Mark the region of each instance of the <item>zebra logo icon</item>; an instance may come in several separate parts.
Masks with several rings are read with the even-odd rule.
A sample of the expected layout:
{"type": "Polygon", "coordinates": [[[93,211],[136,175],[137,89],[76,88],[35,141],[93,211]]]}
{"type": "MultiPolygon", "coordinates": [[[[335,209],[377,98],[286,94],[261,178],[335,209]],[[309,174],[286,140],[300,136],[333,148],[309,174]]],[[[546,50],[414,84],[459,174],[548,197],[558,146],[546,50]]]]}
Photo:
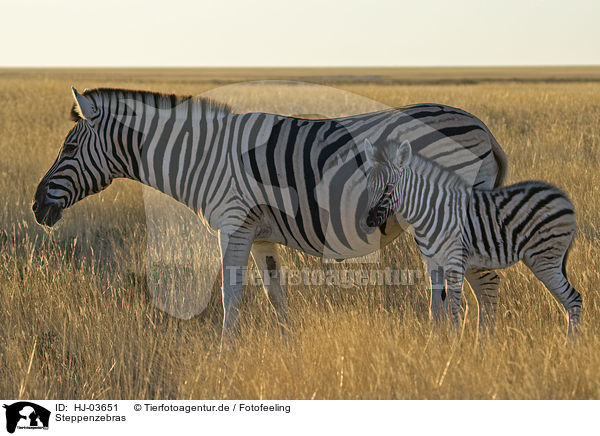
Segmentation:
{"type": "Polygon", "coordinates": [[[48,429],[51,412],[43,407],[31,402],[22,401],[7,405],[2,405],[6,410],[6,428],[8,433],[14,433],[16,429],[48,429]]]}

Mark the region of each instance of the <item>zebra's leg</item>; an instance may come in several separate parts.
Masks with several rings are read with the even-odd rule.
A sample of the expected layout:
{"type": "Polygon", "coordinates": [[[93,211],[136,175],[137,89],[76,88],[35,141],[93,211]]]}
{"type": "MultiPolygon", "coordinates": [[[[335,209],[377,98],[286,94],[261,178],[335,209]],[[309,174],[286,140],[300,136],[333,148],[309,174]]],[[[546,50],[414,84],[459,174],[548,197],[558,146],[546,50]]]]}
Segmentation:
{"type": "Polygon", "coordinates": [[[286,285],[282,281],[280,270],[281,263],[278,254],[277,245],[273,243],[260,241],[252,243],[251,253],[261,276],[265,292],[269,300],[275,311],[282,336],[285,336],[286,332],[289,327],[289,321],[287,307],[287,300],[286,285]]]}
{"type": "Polygon", "coordinates": [[[224,312],[222,338],[222,344],[231,340],[237,332],[238,328],[239,309],[241,300],[243,295],[243,289],[247,276],[247,270],[250,251],[254,237],[253,229],[241,228],[231,233],[219,231],[219,237],[222,259],[222,272],[223,282],[222,295],[224,312]]]}
{"type": "Polygon", "coordinates": [[[453,320],[457,327],[460,326],[460,307],[462,295],[462,290],[465,274],[465,270],[462,266],[462,264],[458,264],[454,265],[448,265],[444,267],[445,276],[447,285],[447,297],[450,301],[450,310],[453,320]]]}
{"type": "Polygon", "coordinates": [[[568,331],[570,336],[575,335],[579,329],[582,306],[582,297],[569,282],[566,276],[566,250],[559,257],[547,252],[531,257],[526,257],[524,260],[526,264],[540,281],[544,284],[554,297],[566,310],[568,317],[568,331]]]}
{"type": "Polygon", "coordinates": [[[443,268],[439,265],[431,260],[427,260],[427,267],[430,279],[430,289],[431,293],[430,302],[430,318],[436,322],[440,322],[448,312],[445,309],[445,300],[448,300],[446,294],[446,283],[443,268]]]}
{"type": "Polygon", "coordinates": [[[499,276],[494,270],[476,269],[471,269],[466,271],[466,278],[475,293],[478,302],[479,314],[479,329],[486,332],[493,333],[496,320],[500,280],[499,276]]]}

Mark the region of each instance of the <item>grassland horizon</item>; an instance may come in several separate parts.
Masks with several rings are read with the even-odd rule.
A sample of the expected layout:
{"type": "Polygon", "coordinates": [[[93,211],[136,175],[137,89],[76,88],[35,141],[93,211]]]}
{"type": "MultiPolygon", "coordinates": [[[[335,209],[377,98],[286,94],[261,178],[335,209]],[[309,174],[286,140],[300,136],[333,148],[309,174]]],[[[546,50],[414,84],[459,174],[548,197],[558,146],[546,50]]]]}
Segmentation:
{"type": "MultiPolygon", "coordinates": [[[[600,399],[600,336],[595,324],[600,318],[599,302],[594,285],[600,277],[600,263],[596,249],[600,233],[600,212],[596,204],[600,187],[600,67],[467,68],[125,69],[0,69],[0,306],[0,396],[6,398],[83,399],[600,399]],[[479,337],[476,327],[476,302],[468,290],[463,308],[464,322],[457,338],[448,327],[436,334],[428,318],[428,292],[424,280],[389,285],[321,286],[292,286],[288,292],[293,330],[287,343],[281,342],[273,313],[259,285],[250,283],[244,295],[241,337],[232,349],[219,353],[219,282],[207,291],[213,298],[203,314],[182,320],[158,309],[149,291],[146,218],[143,186],[128,180],[116,180],[110,188],[69,208],[56,228],[49,230],[37,225],[30,208],[36,185],[52,163],[72,122],[68,119],[72,101],[70,88],[119,87],[198,95],[232,83],[271,80],[317,83],[392,106],[435,101],[464,109],[484,120],[509,157],[509,183],[525,180],[545,180],[568,192],[577,213],[578,233],[567,264],[568,276],[584,298],[581,336],[575,344],[567,342],[565,316],[551,296],[522,264],[502,271],[497,332],[493,337],[479,337]]],[[[372,267],[424,272],[424,265],[409,235],[402,235],[382,251],[380,263],[372,267]]],[[[286,268],[330,271],[343,268],[282,247],[286,268]]],[[[272,91],[283,95],[247,94],[257,101],[288,96],[284,83],[272,91]]],[[[186,228],[168,228],[177,239],[186,228]]]]}

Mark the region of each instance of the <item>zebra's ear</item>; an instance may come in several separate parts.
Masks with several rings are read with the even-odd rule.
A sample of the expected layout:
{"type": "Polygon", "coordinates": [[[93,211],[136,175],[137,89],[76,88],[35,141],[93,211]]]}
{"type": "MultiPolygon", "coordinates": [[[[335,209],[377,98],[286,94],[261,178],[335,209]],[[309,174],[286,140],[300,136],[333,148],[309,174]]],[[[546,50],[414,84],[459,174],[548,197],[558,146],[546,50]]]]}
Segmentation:
{"type": "Polygon", "coordinates": [[[363,143],[364,148],[366,157],[368,162],[373,162],[374,160],[375,150],[371,142],[366,137],[363,143]]]}
{"type": "Polygon", "coordinates": [[[95,103],[88,97],[81,94],[72,86],[72,91],[75,102],[75,108],[77,112],[81,115],[81,117],[88,120],[97,114],[97,109],[95,103]]]}
{"type": "Polygon", "coordinates": [[[397,146],[394,154],[392,158],[393,163],[399,168],[402,168],[408,165],[411,159],[412,155],[412,149],[409,140],[405,140],[398,146],[397,146]]]}

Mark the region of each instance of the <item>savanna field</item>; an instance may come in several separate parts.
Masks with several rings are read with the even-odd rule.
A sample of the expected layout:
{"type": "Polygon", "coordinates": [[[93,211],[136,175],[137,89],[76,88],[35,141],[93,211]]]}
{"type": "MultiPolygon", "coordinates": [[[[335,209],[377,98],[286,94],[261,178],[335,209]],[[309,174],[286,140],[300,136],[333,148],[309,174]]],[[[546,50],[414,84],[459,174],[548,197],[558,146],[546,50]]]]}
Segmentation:
{"type": "MultiPolygon", "coordinates": [[[[600,68],[390,69],[68,70],[0,70],[0,398],[55,399],[600,399],[600,299],[596,287],[600,279],[600,260],[597,249],[600,238],[600,68]],[[72,101],[70,88],[125,87],[195,95],[244,80],[279,79],[318,83],[395,107],[428,101],[464,108],[485,122],[509,157],[508,183],[533,179],[550,181],[568,193],[577,209],[578,233],[569,256],[568,277],[583,296],[582,332],[575,344],[566,340],[566,317],[552,297],[522,264],[501,272],[500,301],[496,334],[489,338],[477,335],[477,303],[466,284],[463,302],[464,323],[456,335],[447,325],[437,334],[428,318],[428,291],[424,279],[393,286],[289,286],[288,294],[293,331],[283,343],[271,308],[260,286],[247,286],[241,317],[242,334],[234,348],[219,352],[221,312],[217,293],[221,284],[201,275],[211,268],[197,267],[219,255],[194,238],[193,224],[168,202],[164,206],[175,218],[164,224],[169,256],[154,256],[149,266],[147,202],[154,198],[138,183],[118,179],[106,190],[71,207],[53,230],[41,228],[35,221],[31,208],[36,185],[50,166],[73,122],[68,119],[72,101]],[[206,309],[197,316],[175,317],[159,309],[151,291],[154,279],[164,276],[211,299],[206,309]],[[196,246],[194,262],[178,270],[178,260],[196,246]]],[[[380,264],[368,267],[425,270],[411,237],[404,234],[382,250],[380,264]]],[[[355,266],[330,263],[285,248],[281,249],[287,269],[328,270],[355,266]]],[[[279,84],[267,92],[257,86],[254,95],[237,94],[233,98],[251,98],[257,109],[269,107],[273,99],[293,100],[293,85],[279,84]]],[[[347,115],[356,109],[348,103],[347,115]]]]}

